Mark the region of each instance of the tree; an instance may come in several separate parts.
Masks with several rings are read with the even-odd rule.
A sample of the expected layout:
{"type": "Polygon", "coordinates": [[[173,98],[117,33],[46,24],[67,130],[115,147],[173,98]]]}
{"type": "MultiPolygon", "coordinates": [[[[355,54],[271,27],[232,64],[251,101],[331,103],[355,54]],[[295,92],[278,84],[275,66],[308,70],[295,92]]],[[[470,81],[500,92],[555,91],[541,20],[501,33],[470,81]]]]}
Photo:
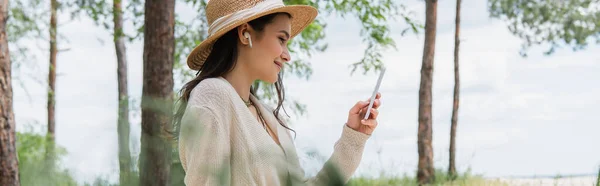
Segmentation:
{"type": "MultiPolygon", "coordinates": [[[[50,38],[49,45],[50,45],[49,52],[50,56],[49,63],[48,84],[47,103],[47,137],[50,143],[47,147],[47,151],[48,163],[53,164],[54,148],[53,144],[55,140],[55,97],[56,73],[57,47],[57,41],[56,37],[57,31],[57,14],[58,4],[57,0],[51,0],[50,3],[50,13],[51,11],[50,20],[49,34],[50,38]]],[[[48,168],[52,170],[52,166],[48,168]]]]}
{"type": "Polygon", "coordinates": [[[140,185],[169,185],[171,158],[171,146],[164,132],[171,123],[173,88],[173,70],[175,39],[174,35],[175,17],[174,11],[175,5],[175,0],[146,0],[145,4],[143,68],[142,113],[142,121],[140,182],[140,185]]]}
{"type": "Polygon", "coordinates": [[[596,43],[600,43],[600,27],[596,25],[600,22],[600,0],[578,0],[560,1],[556,0],[552,1],[542,0],[488,0],[488,6],[491,17],[503,20],[508,24],[508,29],[515,35],[523,40],[522,48],[520,54],[525,57],[530,46],[538,45],[545,45],[549,47],[544,54],[548,55],[552,54],[556,48],[564,46],[570,47],[575,51],[585,49],[588,44],[594,40],[596,43]]]}
{"type": "Polygon", "coordinates": [[[0,185],[12,186],[16,186],[20,185],[17,153],[15,145],[15,128],[16,126],[14,118],[12,98],[11,63],[8,45],[8,39],[6,33],[6,25],[8,17],[8,0],[0,0],[0,116],[0,185]]]}
{"type": "Polygon", "coordinates": [[[119,155],[120,179],[120,183],[126,185],[131,185],[127,183],[131,180],[131,157],[129,147],[129,135],[130,131],[129,120],[129,106],[127,82],[127,67],[126,54],[125,39],[123,35],[123,20],[122,13],[123,15],[121,0],[113,0],[113,21],[114,19],[113,35],[117,59],[118,95],[119,108],[118,111],[118,133],[119,155]]]}
{"type": "Polygon", "coordinates": [[[61,4],[56,1],[28,0],[23,1],[13,1],[9,6],[9,12],[10,18],[7,22],[6,32],[8,33],[8,46],[11,47],[11,68],[13,82],[20,85],[27,92],[21,79],[24,75],[34,80],[47,89],[47,131],[46,135],[48,142],[44,147],[44,165],[38,168],[49,173],[55,168],[56,152],[53,146],[55,137],[55,101],[56,67],[56,55],[60,50],[57,46],[57,38],[65,39],[57,31],[57,13],[61,8],[61,4]],[[49,46],[43,50],[49,50],[49,65],[45,67],[49,69],[47,79],[41,80],[37,75],[40,73],[31,72],[37,70],[36,56],[31,53],[31,46],[27,46],[20,41],[29,39],[35,42],[41,41],[48,42],[49,46]],[[30,71],[25,73],[20,71],[22,65],[27,65],[24,69],[30,71]],[[43,20],[50,16],[50,21],[43,20]],[[47,32],[48,35],[42,34],[47,32]],[[45,2],[49,2],[50,6],[45,2]]]}
{"type": "Polygon", "coordinates": [[[80,11],[85,11],[87,15],[93,19],[96,24],[104,25],[105,29],[110,30],[111,25],[112,27],[112,31],[108,31],[113,35],[113,40],[116,54],[118,91],[118,117],[117,122],[118,144],[118,155],[120,175],[120,184],[125,185],[131,185],[132,177],[132,163],[129,142],[130,134],[129,111],[129,101],[127,71],[126,47],[125,42],[127,37],[124,32],[123,27],[123,13],[124,15],[122,0],[113,0],[112,9],[109,9],[106,1],[84,0],[76,0],[75,3],[78,8],[74,13],[78,13],[80,11]],[[109,20],[109,16],[112,16],[112,25],[109,20]]]}
{"type": "Polygon", "coordinates": [[[456,178],[455,156],[456,158],[456,135],[458,115],[459,102],[460,86],[459,61],[460,31],[460,20],[461,0],[457,0],[456,3],[455,30],[455,35],[454,58],[454,69],[455,79],[453,107],[452,113],[451,124],[450,142],[449,155],[449,163],[448,174],[452,180],[456,178]]]}
{"type": "Polygon", "coordinates": [[[417,175],[417,180],[419,184],[425,184],[430,183],[435,179],[433,160],[432,137],[432,93],[433,69],[435,49],[437,14],[437,0],[426,0],[426,13],[425,34],[424,49],[422,61],[421,75],[421,79],[419,93],[419,100],[418,119],[419,123],[418,128],[418,151],[419,157],[417,175]]]}

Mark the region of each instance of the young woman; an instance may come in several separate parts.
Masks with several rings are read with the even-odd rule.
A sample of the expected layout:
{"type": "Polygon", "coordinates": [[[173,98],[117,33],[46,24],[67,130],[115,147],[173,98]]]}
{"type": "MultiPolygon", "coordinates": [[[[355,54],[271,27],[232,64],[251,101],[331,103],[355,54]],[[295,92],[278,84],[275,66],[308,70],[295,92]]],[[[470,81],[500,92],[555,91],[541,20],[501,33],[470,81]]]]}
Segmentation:
{"type": "Polygon", "coordinates": [[[182,90],[181,104],[176,113],[175,120],[179,143],[179,155],[185,174],[185,185],[330,185],[336,183],[344,184],[348,181],[360,163],[365,143],[377,125],[377,121],[380,93],[377,97],[369,119],[363,120],[369,101],[358,101],[349,111],[348,118],[343,127],[341,136],[334,146],[334,152],[321,171],[315,177],[305,178],[304,172],[299,163],[290,129],[284,122],[279,113],[284,97],[281,70],[291,59],[286,43],[299,33],[316,18],[317,10],[309,6],[285,6],[281,0],[209,0],[206,9],[206,14],[209,25],[209,37],[195,48],[188,57],[188,66],[199,73],[196,78],[186,84],[182,90]],[[275,85],[279,100],[275,110],[268,107],[255,97],[251,84],[257,80],[261,80],[275,85]]]}

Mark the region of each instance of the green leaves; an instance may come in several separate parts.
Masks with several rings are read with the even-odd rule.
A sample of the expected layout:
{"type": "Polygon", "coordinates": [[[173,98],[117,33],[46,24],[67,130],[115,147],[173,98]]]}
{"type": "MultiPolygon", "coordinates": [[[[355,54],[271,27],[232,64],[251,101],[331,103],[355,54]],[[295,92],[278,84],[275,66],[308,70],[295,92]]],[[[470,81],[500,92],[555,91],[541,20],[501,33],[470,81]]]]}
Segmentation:
{"type": "Polygon", "coordinates": [[[571,0],[567,1],[525,0],[488,0],[488,6],[491,17],[500,19],[507,22],[509,30],[515,35],[523,40],[522,48],[520,54],[525,57],[529,48],[535,45],[546,45],[550,47],[545,51],[546,56],[551,54],[558,48],[565,46],[571,47],[575,51],[585,49],[589,42],[595,41],[600,44],[600,7],[600,0],[571,0]]]}
{"type": "MultiPolygon", "coordinates": [[[[198,14],[196,14],[194,18],[187,22],[182,21],[181,17],[176,12],[175,23],[175,58],[173,70],[174,70],[174,78],[176,81],[176,85],[182,85],[195,77],[195,72],[190,70],[187,66],[186,59],[193,49],[196,46],[207,37],[208,25],[205,16],[204,8],[206,5],[206,0],[182,0],[186,3],[191,4],[198,14]]],[[[180,87],[182,86],[175,86],[180,87]]]]}
{"type": "MultiPolygon", "coordinates": [[[[18,1],[10,2],[9,6],[9,17],[6,29],[9,43],[17,42],[20,38],[39,37],[42,35],[42,27],[38,24],[42,24],[37,20],[39,20],[48,15],[46,12],[40,11],[45,4],[41,4],[41,0],[31,0],[27,1],[18,1]]],[[[47,25],[47,23],[41,25],[47,25]]]]}
{"type": "MultiPolygon", "coordinates": [[[[37,77],[40,72],[36,72],[38,70],[37,56],[31,51],[36,49],[26,45],[25,43],[32,41],[40,46],[40,41],[44,41],[45,43],[49,40],[48,35],[49,19],[50,13],[49,9],[50,5],[48,1],[36,0],[21,0],[8,2],[8,16],[6,28],[7,36],[11,59],[13,79],[19,86],[27,92],[23,79],[30,79],[44,87],[46,83],[37,77]],[[27,72],[20,71],[25,68],[27,72]]],[[[61,40],[63,39],[60,34],[61,40]]]]}
{"type": "Polygon", "coordinates": [[[113,19],[116,12],[113,9],[113,1],[99,0],[69,0],[65,3],[68,7],[72,7],[71,16],[73,17],[77,17],[83,14],[92,19],[95,24],[107,30],[114,35],[126,37],[130,42],[136,39],[140,39],[143,35],[143,28],[144,16],[143,11],[144,9],[142,0],[130,0],[126,1],[116,0],[118,3],[127,2],[127,4],[122,5],[124,8],[122,13],[124,21],[124,24],[132,24],[135,29],[135,33],[127,33],[122,30],[115,32],[113,31],[114,27],[113,19]]]}
{"type": "Polygon", "coordinates": [[[77,185],[75,180],[66,169],[59,168],[58,162],[45,162],[48,160],[45,158],[47,146],[55,146],[54,155],[52,155],[56,161],[67,154],[67,152],[64,148],[57,146],[46,140],[46,136],[29,131],[24,133],[17,132],[17,139],[16,144],[19,162],[19,174],[21,177],[21,185],[77,185]]]}
{"type": "MultiPolygon", "coordinates": [[[[363,42],[367,43],[368,47],[365,51],[362,59],[351,65],[351,75],[358,69],[356,68],[361,68],[365,74],[372,70],[376,71],[383,67],[382,58],[382,53],[387,49],[396,47],[394,41],[391,37],[388,22],[390,18],[394,19],[399,16],[408,24],[414,33],[418,33],[423,26],[413,21],[412,12],[406,10],[406,6],[397,4],[396,1],[388,0],[379,0],[375,1],[363,0],[340,0],[338,1],[328,1],[325,6],[327,13],[334,12],[343,17],[350,15],[356,16],[360,20],[362,27],[359,35],[363,38],[363,42]]],[[[406,29],[402,33],[403,36],[409,29],[406,29]]]]}

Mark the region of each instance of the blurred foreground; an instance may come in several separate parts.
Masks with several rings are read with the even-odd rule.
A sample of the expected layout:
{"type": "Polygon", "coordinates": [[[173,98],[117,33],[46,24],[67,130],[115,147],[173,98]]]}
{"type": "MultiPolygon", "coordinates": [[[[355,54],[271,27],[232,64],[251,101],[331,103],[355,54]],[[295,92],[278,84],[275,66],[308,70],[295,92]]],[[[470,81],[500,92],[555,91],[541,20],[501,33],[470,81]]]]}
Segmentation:
{"type": "MultiPolygon", "coordinates": [[[[21,184],[27,186],[52,186],[56,185],[65,186],[88,185],[99,186],[118,186],[117,181],[112,181],[107,177],[100,176],[95,178],[93,182],[77,183],[74,175],[66,169],[61,168],[59,161],[51,163],[45,162],[45,149],[48,144],[44,136],[31,132],[23,133],[19,132],[17,135],[18,139],[17,143],[21,180],[21,184]]],[[[559,175],[553,178],[486,178],[481,175],[473,175],[468,171],[459,175],[452,182],[446,171],[441,170],[437,170],[435,180],[432,185],[490,185],[494,186],[507,185],[537,185],[541,186],[552,185],[575,185],[579,186],[588,185],[598,185],[599,178],[595,176],[563,177],[559,175]]],[[[348,185],[357,186],[369,185],[370,186],[407,185],[417,185],[416,177],[404,175],[396,176],[381,176],[372,178],[364,177],[356,177],[352,179],[348,185]]],[[[183,186],[183,171],[176,161],[171,168],[171,185],[176,186],[183,186]]],[[[63,148],[57,145],[55,158],[60,159],[68,153],[63,148]]],[[[133,167],[134,175],[131,181],[131,185],[139,185],[137,165],[133,167]]]]}

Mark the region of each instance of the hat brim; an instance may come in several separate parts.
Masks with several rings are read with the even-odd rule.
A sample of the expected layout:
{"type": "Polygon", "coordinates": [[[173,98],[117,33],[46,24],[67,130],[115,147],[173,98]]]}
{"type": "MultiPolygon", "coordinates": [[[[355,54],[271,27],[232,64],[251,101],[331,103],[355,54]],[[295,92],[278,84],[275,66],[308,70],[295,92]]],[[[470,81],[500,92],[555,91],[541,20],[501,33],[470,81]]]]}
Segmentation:
{"type": "Polygon", "coordinates": [[[190,69],[195,70],[199,70],[202,66],[206,60],[212,50],[212,47],[215,41],[223,35],[233,29],[243,24],[260,17],[274,13],[287,13],[291,15],[291,33],[290,37],[292,38],[300,33],[309,25],[313,22],[316,17],[318,13],[317,9],[311,6],[305,5],[289,5],[277,8],[276,8],[257,14],[253,16],[242,19],[234,23],[223,28],[207,38],[194,48],[187,58],[187,64],[190,69]]]}

